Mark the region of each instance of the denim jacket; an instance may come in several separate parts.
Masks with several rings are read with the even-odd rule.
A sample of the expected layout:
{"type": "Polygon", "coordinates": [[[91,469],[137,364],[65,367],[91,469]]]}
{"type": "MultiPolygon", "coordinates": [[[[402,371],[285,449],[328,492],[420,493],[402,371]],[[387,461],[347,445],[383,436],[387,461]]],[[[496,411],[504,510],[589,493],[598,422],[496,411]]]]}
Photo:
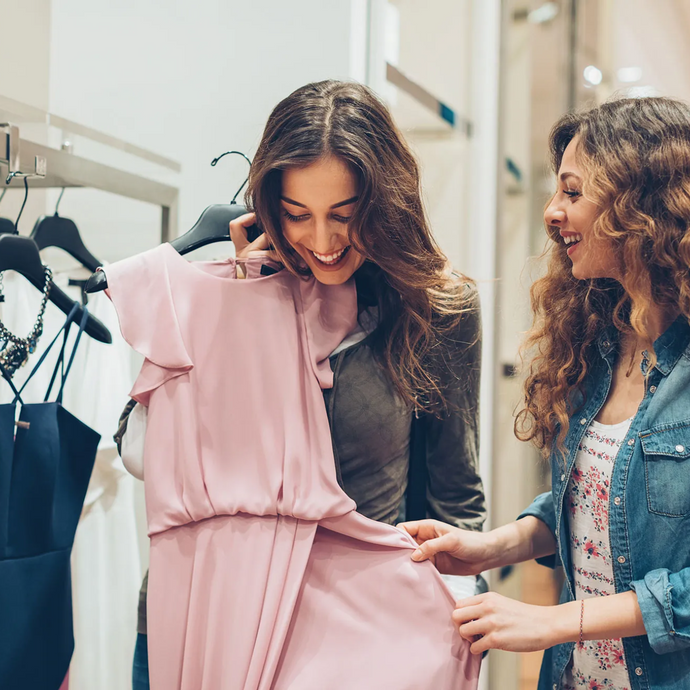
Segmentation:
{"type": "MultiPolygon", "coordinates": [[[[690,690],[690,325],[681,317],[653,344],[658,360],[649,376],[647,390],[616,459],[610,484],[609,529],[616,592],[636,591],[647,635],[623,640],[632,690],[690,690]]],[[[565,443],[566,457],[553,451],[551,458],[552,491],[538,496],[521,517],[531,515],[545,521],[557,540],[557,554],[538,561],[552,567],[562,564],[566,577],[560,602],[574,600],[568,517],[564,507],[566,490],[580,440],[608,397],[617,349],[615,333],[610,331],[600,337],[597,345],[599,354],[585,385],[578,412],[572,416],[565,443]]],[[[545,653],[538,690],[558,689],[573,650],[573,643],[557,645],[545,653]]],[[[643,373],[647,372],[647,364],[643,361],[643,373]]]]}

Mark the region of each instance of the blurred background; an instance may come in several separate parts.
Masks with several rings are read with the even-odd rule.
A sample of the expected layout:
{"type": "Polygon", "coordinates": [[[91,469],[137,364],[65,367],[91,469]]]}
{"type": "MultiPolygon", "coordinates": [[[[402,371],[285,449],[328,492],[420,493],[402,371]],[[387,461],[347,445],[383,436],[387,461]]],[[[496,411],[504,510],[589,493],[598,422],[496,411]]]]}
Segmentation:
{"type": "MultiPolygon", "coordinates": [[[[541,213],[555,183],[548,168],[547,141],[550,127],[563,112],[619,94],[690,97],[690,0],[424,0],[194,0],[0,0],[0,122],[18,126],[21,169],[35,168],[37,155],[47,160],[46,176],[29,179],[30,194],[18,230],[27,235],[39,215],[52,213],[63,185],[66,189],[59,213],[74,219],[93,254],[110,262],[149,248],[190,228],[208,204],[229,202],[247,175],[246,162],[230,156],[213,168],[210,160],[231,148],[253,155],[269,112],[277,102],[303,83],[329,78],[354,79],[372,86],[387,102],[422,165],[426,206],[436,237],[455,267],[476,279],[480,287],[484,325],[481,464],[490,507],[490,527],[510,521],[549,483],[545,466],[531,448],[513,439],[513,411],[520,398],[521,382],[517,372],[519,343],[529,326],[529,286],[541,268],[536,258],[545,246],[541,213]]],[[[531,602],[555,602],[559,576],[532,563],[490,575],[492,589],[531,602]]],[[[540,656],[492,652],[484,665],[483,688],[506,690],[535,688],[540,656]]],[[[0,215],[15,219],[24,197],[22,181],[13,180],[0,206],[0,215]]],[[[141,564],[146,567],[146,544],[141,540],[141,564]]]]}

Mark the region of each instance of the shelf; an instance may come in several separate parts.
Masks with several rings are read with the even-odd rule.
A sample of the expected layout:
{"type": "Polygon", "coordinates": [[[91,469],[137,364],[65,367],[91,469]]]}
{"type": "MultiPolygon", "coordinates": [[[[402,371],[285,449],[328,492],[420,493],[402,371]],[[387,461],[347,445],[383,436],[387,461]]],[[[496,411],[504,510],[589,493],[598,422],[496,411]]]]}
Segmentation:
{"type": "Polygon", "coordinates": [[[25,176],[31,179],[30,186],[35,189],[76,187],[97,189],[128,198],[152,204],[161,207],[161,241],[167,241],[176,233],[177,221],[178,188],[89,159],[73,155],[69,150],[56,148],[22,137],[19,125],[40,124],[58,127],[71,135],[80,136],[177,172],[181,170],[179,163],[87,127],[57,117],[34,107],[0,96],[0,187],[22,188],[25,176]],[[14,175],[7,181],[9,170],[14,175]]]}
{"type": "Polygon", "coordinates": [[[134,145],[110,135],[31,106],[0,95],[0,122],[43,124],[57,128],[73,136],[80,136],[132,155],[140,159],[145,160],[178,173],[181,172],[181,166],[178,162],[138,146],[134,145]]]}

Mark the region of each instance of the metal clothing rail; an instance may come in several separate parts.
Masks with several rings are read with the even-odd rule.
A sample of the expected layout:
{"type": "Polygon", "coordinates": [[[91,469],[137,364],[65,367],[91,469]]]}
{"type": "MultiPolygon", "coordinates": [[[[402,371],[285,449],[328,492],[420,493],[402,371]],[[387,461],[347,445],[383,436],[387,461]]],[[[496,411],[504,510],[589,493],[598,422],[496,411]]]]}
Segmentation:
{"type": "Polygon", "coordinates": [[[178,162],[89,127],[74,122],[40,109],[0,95],[0,117],[19,123],[23,122],[44,124],[58,128],[73,136],[81,136],[103,144],[111,148],[119,150],[169,169],[177,173],[181,172],[181,166],[178,162]]]}
{"type": "Polygon", "coordinates": [[[386,80],[408,94],[422,105],[436,114],[452,128],[463,130],[468,137],[472,136],[472,124],[470,120],[460,116],[449,106],[441,101],[423,87],[405,75],[394,65],[386,63],[386,80]]]}
{"type": "Polygon", "coordinates": [[[19,127],[7,121],[8,115],[25,122],[51,124],[73,134],[91,139],[176,171],[182,170],[178,163],[77,124],[61,119],[29,106],[0,97],[0,171],[7,169],[0,180],[0,187],[7,185],[14,187],[22,186],[22,177],[32,178],[31,188],[88,187],[98,189],[156,205],[161,207],[161,241],[168,241],[174,236],[177,226],[178,188],[87,159],[76,156],[66,150],[49,147],[21,137],[19,127]]]}

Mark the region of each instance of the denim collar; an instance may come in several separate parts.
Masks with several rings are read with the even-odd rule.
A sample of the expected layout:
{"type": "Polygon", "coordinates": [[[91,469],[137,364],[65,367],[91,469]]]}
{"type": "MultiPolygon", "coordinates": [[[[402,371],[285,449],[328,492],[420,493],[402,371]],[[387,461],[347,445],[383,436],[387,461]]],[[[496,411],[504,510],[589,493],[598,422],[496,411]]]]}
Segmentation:
{"type": "Polygon", "coordinates": [[[690,324],[685,316],[680,315],[674,322],[654,343],[654,350],[657,356],[657,362],[656,367],[665,377],[669,374],[687,348],[690,341],[690,324]]]}
{"type": "MultiPolygon", "coordinates": [[[[662,375],[667,376],[672,370],[690,343],[690,324],[685,316],[680,315],[673,323],[654,343],[654,348],[657,358],[656,367],[662,375]]],[[[600,355],[605,359],[616,349],[619,341],[620,333],[613,325],[609,325],[600,336],[597,343],[600,355]]]]}
{"type": "Polygon", "coordinates": [[[607,359],[610,354],[616,350],[619,340],[620,333],[612,323],[611,325],[607,326],[599,337],[597,343],[600,354],[602,358],[607,359]]]}

